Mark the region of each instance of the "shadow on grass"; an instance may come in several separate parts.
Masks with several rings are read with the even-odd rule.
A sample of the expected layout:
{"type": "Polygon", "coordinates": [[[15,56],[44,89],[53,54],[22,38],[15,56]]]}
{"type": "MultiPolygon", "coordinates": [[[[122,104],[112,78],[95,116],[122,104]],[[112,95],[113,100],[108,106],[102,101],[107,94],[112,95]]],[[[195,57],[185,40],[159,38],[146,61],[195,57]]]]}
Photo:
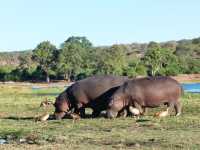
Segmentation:
{"type": "Polygon", "coordinates": [[[135,122],[145,122],[152,121],[150,119],[139,119],[135,122]]]}
{"type": "Polygon", "coordinates": [[[105,113],[100,113],[99,116],[94,117],[92,114],[84,114],[86,115],[82,118],[85,119],[92,119],[103,118],[107,118],[105,113]]]}
{"type": "Polygon", "coordinates": [[[4,119],[17,120],[34,120],[36,118],[32,117],[21,117],[12,116],[8,117],[5,117],[0,119],[4,119]]]}
{"type": "MultiPolygon", "coordinates": [[[[22,117],[14,116],[10,116],[8,117],[0,117],[0,119],[17,120],[37,120],[37,117],[22,117]]],[[[80,119],[93,119],[102,118],[106,118],[106,115],[102,113],[103,114],[98,115],[100,116],[94,117],[93,118],[92,114],[85,114],[85,116],[80,119]]],[[[63,120],[68,119],[66,120],[70,119],[68,120],[73,120],[70,116],[66,115],[63,119],[60,120],[63,120]]],[[[56,120],[54,116],[52,115],[51,114],[47,120],[56,120]]]]}
{"type": "MultiPolygon", "coordinates": [[[[19,121],[20,120],[25,120],[36,121],[39,119],[36,117],[21,117],[12,116],[8,117],[4,117],[0,118],[1,119],[15,120],[19,121]]],[[[47,119],[48,121],[51,120],[57,120],[55,118],[51,118],[51,117],[47,119]]],[[[62,118],[64,119],[68,119],[72,120],[73,119],[67,118],[62,118]]],[[[59,121],[58,119],[57,121],[59,121]]]]}

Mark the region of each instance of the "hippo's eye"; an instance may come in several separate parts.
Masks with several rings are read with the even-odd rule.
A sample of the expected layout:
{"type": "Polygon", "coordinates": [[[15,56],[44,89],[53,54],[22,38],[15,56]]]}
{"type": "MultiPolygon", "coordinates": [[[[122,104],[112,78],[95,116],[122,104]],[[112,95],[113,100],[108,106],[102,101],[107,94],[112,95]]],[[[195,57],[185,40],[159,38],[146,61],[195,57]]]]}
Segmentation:
{"type": "Polygon", "coordinates": [[[117,100],[119,99],[119,96],[115,96],[114,99],[117,100]]]}

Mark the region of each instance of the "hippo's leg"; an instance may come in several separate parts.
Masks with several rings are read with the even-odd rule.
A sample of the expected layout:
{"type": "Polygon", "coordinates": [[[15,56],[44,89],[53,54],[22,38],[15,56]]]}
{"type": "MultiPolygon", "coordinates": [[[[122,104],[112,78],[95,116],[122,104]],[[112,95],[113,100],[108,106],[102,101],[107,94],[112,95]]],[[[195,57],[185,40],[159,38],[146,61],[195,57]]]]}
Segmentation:
{"type": "Polygon", "coordinates": [[[85,108],[83,107],[77,107],[79,108],[75,108],[74,113],[77,113],[75,114],[80,115],[81,118],[84,118],[85,116],[85,108]]]}
{"type": "Polygon", "coordinates": [[[130,112],[129,108],[130,107],[126,108],[127,114],[127,116],[132,116],[134,115],[130,112]]]}
{"type": "Polygon", "coordinates": [[[85,116],[85,108],[82,103],[78,103],[75,109],[75,113],[79,115],[80,115],[81,118],[85,116]]]}
{"type": "Polygon", "coordinates": [[[120,117],[124,117],[125,118],[128,114],[127,108],[125,108],[119,112],[118,115],[120,117]]]}
{"type": "Polygon", "coordinates": [[[117,111],[114,111],[110,109],[111,110],[107,110],[106,114],[108,119],[109,117],[110,119],[113,118],[117,117],[118,113],[117,111]]]}
{"type": "Polygon", "coordinates": [[[80,114],[81,118],[84,118],[85,116],[85,107],[84,109],[83,107],[79,109],[80,114]]]}
{"type": "Polygon", "coordinates": [[[176,114],[176,116],[179,116],[181,113],[181,106],[180,101],[177,101],[174,105],[175,110],[176,114]]]}
{"type": "Polygon", "coordinates": [[[139,105],[136,101],[132,102],[134,103],[135,108],[137,108],[142,115],[143,113],[143,109],[141,105],[139,105]]]}
{"type": "Polygon", "coordinates": [[[143,110],[142,115],[143,115],[148,112],[148,108],[147,107],[143,107],[143,110]]]}
{"type": "Polygon", "coordinates": [[[174,103],[172,102],[168,102],[167,105],[167,112],[170,114],[172,111],[174,107],[174,103]]]}
{"type": "Polygon", "coordinates": [[[92,114],[92,118],[96,118],[97,117],[100,115],[101,111],[97,110],[93,110],[92,114]]]}

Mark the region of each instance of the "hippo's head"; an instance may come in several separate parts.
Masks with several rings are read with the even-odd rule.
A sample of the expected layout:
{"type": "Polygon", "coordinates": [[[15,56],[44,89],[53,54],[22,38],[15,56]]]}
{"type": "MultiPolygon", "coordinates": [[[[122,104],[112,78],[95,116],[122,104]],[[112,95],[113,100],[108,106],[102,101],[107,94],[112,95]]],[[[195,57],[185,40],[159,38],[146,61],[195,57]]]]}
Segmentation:
{"type": "Polygon", "coordinates": [[[67,96],[67,94],[65,90],[64,92],[59,95],[56,99],[55,104],[54,102],[55,110],[54,115],[55,119],[62,119],[64,116],[65,118],[65,116],[70,109],[71,105],[67,96]]]}
{"type": "Polygon", "coordinates": [[[127,105],[126,102],[126,97],[125,93],[124,93],[122,88],[119,88],[111,97],[108,107],[107,112],[107,117],[109,118],[113,118],[117,117],[119,111],[120,111],[127,105]]]}

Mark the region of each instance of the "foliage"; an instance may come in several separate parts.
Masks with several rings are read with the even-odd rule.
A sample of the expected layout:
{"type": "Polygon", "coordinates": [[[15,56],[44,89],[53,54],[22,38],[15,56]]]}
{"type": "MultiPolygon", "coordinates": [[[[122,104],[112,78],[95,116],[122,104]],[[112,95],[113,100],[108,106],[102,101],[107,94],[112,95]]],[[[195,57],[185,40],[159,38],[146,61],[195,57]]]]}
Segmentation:
{"type": "Polygon", "coordinates": [[[92,48],[92,44],[84,37],[71,37],[67,39],[62,46],[62,48],[59,53],[58,60],[58,69],[60,73],[64,74],[64,78],[67,79],[71,78],[71,77],[76,75],[80,73],[83,67],[86,68],[88,68],[87,64],[88,60],[88,56],[90,56],[90,52],[92,48]]]}
{"type": "Polygon", "coordinates": [[[33,65],[34,62],[32,60],[31,55],[26,55],[22,56],[19,56],[18,60],[19,58],[19,68],[23,69],[27,69],[31,68],[34,64],[33,65]]]}
{"type": "Polygon", "coordinates": [[[11,73],[15,68],[16,67],[8,66],[3,66],[1,67],[0,68],[0,81],[7,81],[7,77],[5,76],[8,76],[10,73],[11,75],[11,73]]]}
{"type": "Polygon", "coordinates": [[[120,47],[116,45],[111,46],[113,47],[101,49],[97,50],[96,61],[97,66],[96,69],[96,73],[103,74],[115,74],[122,75],[123,73],[123,68],[126,67],[127,64],[126,59],[126,55],[123,49],[120,47]]]}
{"type": "Polygon", "coordinates": [[[145,66],[142,62],[142,61],[136,58],[136,59],[131,60],[128,64],[128,65],[124,70],[124,75],[127,75],[129,77],[135,77],[139,75],[146,75],[146,73],[147,71],[145,66]]]}
{"type": "Polygon", "coordinates": [[[52,72],[52,69],[55,64],[56,57],[55,59],[56,53],[57,51],[55,46],[53,45],[48,41],[44,41],[37,45],[37,47],[33,50],[33,54],[32,59],[37,62],[40,67],[41,67],[42,71],[44,71],[46,75],[46,81],[49,82],[49,76],[52,72]]]}
{"type": "Polygon", "coordinates": [[[154,76],[159,75],[175,75],[179,73],[177,56],[174,54],[172,50],[164,48],[162,48],[157,44],[154,43],[150,45],[149,48],[145,54],[144,59],[144,63],[148,68],[150,72],[150,75],[154,76]]]}
{"type": "Polygon", "coordinates": [[[189,40],[172,41],[160,43],[153,42],[145,43],[120,44],[111,46],[94,47],[90,41],[85,37],[74,36],[70,37],[61,44],[60,49],[58,49],[48,41],[40,42],[33,51],[29,51],[0,53],[0,80],[3,81],[11,80],[16,81],[41,81],[45,80],[49,81],[49,78],[54,79],[64,79],[68,80],[73,79],[77,80],[85,78],[85,77],[97,74],[105,74],[126,75],[130,77],[133,77],[141,75],[174,75],[181,74],[200,73],[200,38],[189,40]]]}

